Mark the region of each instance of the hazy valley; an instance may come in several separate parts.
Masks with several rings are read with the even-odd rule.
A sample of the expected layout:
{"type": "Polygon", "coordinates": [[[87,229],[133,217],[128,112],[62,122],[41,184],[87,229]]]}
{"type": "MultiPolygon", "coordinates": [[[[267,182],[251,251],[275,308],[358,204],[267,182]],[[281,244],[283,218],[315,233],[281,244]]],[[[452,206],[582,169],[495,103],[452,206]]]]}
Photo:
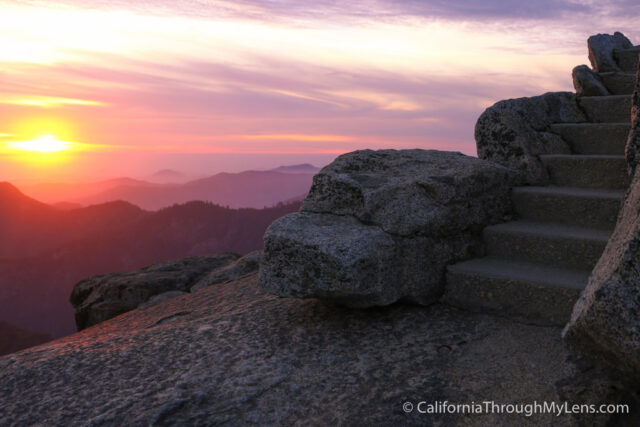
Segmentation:
{"type": "Polygon", "coordinates": [[[199,200],[233,208],[261,208],[285,201],[302,199],[310,187],[313,175],[320,169],[308,164],[286,166],[264,171],[247,171],[236,173],[219,173],[211,176],[190,180],[183,174],[170,170],[164,170],[144,179],[118,178],[92,183],[47,183],[19,185],[18,187],[27,195],[45,203],[54,204],[64,208],[93,205],[118,200],[125,201],[147,210],[156,210],[176,204],[199,200]]]}
{"type": "MultiPolygon", "coordinates": [[[[301,200],[309,189],[312,175],[285,168],[263,172],[252,171],[236,174],[221,174],[184,184],[154,184],[131,180],[114,180],[117,186],[97,185],[98,193],[85,198],[97,203],[86,207],[77,207],[76,200],[54,205],[44,203],[28,196],[10,183],[0,183],[0,314],[0,320],[10,324],[0,341],[14,340],[21,328],[58,337],[74,332],[75,328],[69,296],[74,285],[81,279],[98,274],[134,270],[150,264],[188,256],[232,251],[242,254],[262,248],[264,231],[275,219],[299,209],[301,200]],[[126,199],[128,195],[145,206],[171,205],[158,210],[143,209],[127,201],[105,201],[115,196],[126,199]],[[199,196],[213,201],[197,200],[199,196]]],[[[67,186],[57,194],[77,194],[82,191],[88,192],[88,185],[78,185],[73,188],[67,186]]]]}

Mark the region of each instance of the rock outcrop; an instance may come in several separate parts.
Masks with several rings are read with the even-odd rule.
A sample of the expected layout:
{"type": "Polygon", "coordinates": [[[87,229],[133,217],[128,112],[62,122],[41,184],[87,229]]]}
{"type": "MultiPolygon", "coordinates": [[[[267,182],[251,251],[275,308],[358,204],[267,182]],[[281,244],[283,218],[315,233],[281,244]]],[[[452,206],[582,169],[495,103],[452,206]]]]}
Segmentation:
{"type": "Polygon", "coordinates": [[[634,46],[629,39],[619,32],[615,32],[613,36],[608,34],[599,34],[589,37],[587,44],[588,44],[589,59],[592,65],[593,71],[598,72],[610,72],[621,71],[614,57],[614,50],[619,49],[629,49],[634,46]]]}
{"type": "Polygon", "coordinates": [[[163,263],[156,264],[135,272],[110,274],[97,276],[81,281],[74,287],[70,300],[76,311],[75,316],[78,331],[136,308],[155,297],[151,304],[156,303],[177,295],[181,292],[187,292],[205,276],[216,270],[228,266],[239,259],[240,255],[232,253],[224,253],[210,256],[199,256],[163,263]]]}
{"type": "Polygon", "coordinates": [[[594,358],[625,374],[628,379],[640,385],[640,214],[638,208],[640,204],[640,173],[636,173],[621,211],[616,228],[601,258],[593,271],[588,284],[574,308],[571,320],[564,331],[565,340],[571,348],[588,357],[594,358]]]}
{"type": "MultiPolygon", "coordinates": [[[[402,304],[367,310],[351,310],[314,300],[281,299],[263,293],[254,275],[178,297],[144,310],[137,309],[60,340],[0,358],[0,417],[3,425],[330,425],[519,425],[571,425],[571,416],[550,414],[519,415],[506,413],[456,414],[444,413],[422,414],[417,411],[435,402],[463,403],[492,401],[498,404],[528,403],[568,399],[565,379],[577,375],[585,381],[576,391],[582,393],[576,403],[615,402],[611,395],[600,393],[589,398],[589,390],[599,390],[587,374],[565,360],[559,328],[524,325],[502,318],[456,310],[439,304],[427,308],[402,304]],[[564,383],[557,391],[555,383],[564,383]]],[[[610,418],[605,415],[591,415],[589,425],[602,424],[610,418]]]]}
{"type": "Polygon", "coordinates": [[[564,337],[569,346],[580,354],[593,358],[620,372],[633,383],[640,385],[640,210],[640,174],[636,169],[640,124],[639,72],[635,92],[633,96],[632,127],[627,143],[626,152],[629,168],[635,172],[631,185],[627,193],[613,233],[602,256],[592,273],[587,286],[574,308],[571,320],[564,330],[564,337]]]}
{"type": "Polygon", "coordinates": [[[577,96],[605,96],[610,95],[610,93],[603,83],[599,75],[595,73],[592,69],[585,65],[581,65],[575,67],[572,71],[572,77],[573,83],[577,96]]]}
{"type": "Polygon", "coordinates": [[[633,95],[631,115],[631,128],[625,148],[625,152],[629,173],[634,174],[638,163],[640,160],[640,68],[637,73],[635,89],[633,95]]]}
{"type": "Polygon", "coordinates": [[[206,287],[239,279],[247,275],[252,274],[258,271],[260,261],[262,257],[262,251],[255,251],[246,255],[232,263],[220,268],[215,269],[206,275],[190,288],[190,291],[193,292],[206,287]]]}
{"type": "Polygon", "coordinates": [[[570,154],[570,147],[560,136],[550,131],[550,124],[566,122],[577,123],[586,122],[587,118],[579,107],[574,94],[567,92],[554,92],[539,96],[506,100],[501,101],[488,108],[478,119],[475,129],[478,157],[522,172],[528,184],[537,185],[545,185],[549,183],[548,173],[539,156],[545,154],[570,154]]]}
{"type": "Polygon", "coordinates": [[[300,212],[279,219],[266,231],[260,281],[266,290],[278,296],[327,299],[352,307],[365,307],[390,304],[399,300],[428,304],[433,302],[443,293],[445,265],[483,253],[479,235],[484,226],[505,220],[511,213],[510,189],[520,177],[512,170],[458,153],[418,150],[365,150],[342,155],[315,176],[312,188],[300,212]]]}

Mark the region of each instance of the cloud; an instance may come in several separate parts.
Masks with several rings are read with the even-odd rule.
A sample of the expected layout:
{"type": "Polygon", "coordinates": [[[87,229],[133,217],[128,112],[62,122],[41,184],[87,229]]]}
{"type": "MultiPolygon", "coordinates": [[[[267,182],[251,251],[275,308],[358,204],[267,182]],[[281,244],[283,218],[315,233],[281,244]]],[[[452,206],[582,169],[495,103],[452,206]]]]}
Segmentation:
{"type": "MultiPolygon", "coordinates": [[[[590,13],[595,10],[591,3],[571,0],[538,0],[532,1],[493,0],[366,0],[355,2],[347,2],[336,0],[299,1],[295,0],[177,0],[148,0],[132,2],[128,0],[65,0],[53,2],[28,0],[21,3],[37,5],[48,4],[52,6],[68,5],[87,8],[112,10],[121,9],[150,14],[177,14],[186,16],[221,19],[242,17],[244,18],[278,20],[289,18],[306,19],[321,19],[387,18],[392,19],[401,16],[415,16],[431,19],[470,20],[501,19],[556,19],[568,13],[579,14],[590,13]]],[[[623,2],[631,7],[635,6],[632,0],[623,2]]],[[[613,7],[613,2],[602,2],[613,7]]]]}
{"type": "Polygon", "coordinates": [[[91,88],[100,87],[98,100],[106,105],[100,115],[73,113],[77,120],[93,123],[95,136],[108,135],[110,139],[90,142],[118,144],[178,152],[309,152],[342,152],[360,148],[409,147],[452,149],[474,154],[473,124],[484,108],[499,99],[519,95],[540,93],[544,89],[534,84],[525,85],[526,77],[503,74],[480,74],[456,77],[418,76],[398,72],[372,71],[348,71],[343,69],[270,59],[258,66],[249,68],[203,61],[171,65],[118,62],[117,68],[94,66],[75,67],[55,66],[33,69],[34,77],[46,73],[52,86],[80,97],[89,95],[91,88]],[[135,68],[151,70],[142,73],[135,68]],[[169,76],[181,75],[181,80],[169,76]]]}
{"type": "Polygon", "coordinates": [[[410,14],[434,18],[443,18],[455,20],[481,20],[489,18],[498,19],[557,19],[567,13],[588,13],[593,9],[587,4],[566,0],[546,0],[524,1],[502,0],[485,0],[481,1],[473,0],[405,0],[400,2],[400,9],[410,14]]]}
{"type": "Polygon", "coordinates": [[[0,94],[4,98],[0,99],[0,103],[5,104],[9,104],[23,106],[28,106],[46,108],[52,108],[60,106],[104,106],[104,103],[97,101],[81,99],[77,99],[58,97],[52,97],[29,95],[22,97],[11,97],[7,98],[4,94],[0,94]]]}

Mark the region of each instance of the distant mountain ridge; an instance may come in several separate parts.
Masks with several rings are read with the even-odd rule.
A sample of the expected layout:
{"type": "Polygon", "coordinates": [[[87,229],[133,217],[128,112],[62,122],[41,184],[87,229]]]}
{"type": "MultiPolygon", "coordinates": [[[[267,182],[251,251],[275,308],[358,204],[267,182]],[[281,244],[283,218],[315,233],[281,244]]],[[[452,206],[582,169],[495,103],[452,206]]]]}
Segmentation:
{"type": "Polygon", "coordinates": [[[50,335],[27,330],[16,326],[6,322],[0,321],[0,356],[18,351],[30,347],[47,342],[53,339],[50,335]]]}
{"type": "Polygon", "coordinates": [[[148,213],[135,206],[126,202],[116,201],[88,207],[75,209],[60,209],[35,200],[25,195],[14,186],[6,182],[0,184],[0,250],[0,258],[20,258],[32,256],[55,248],[75,239],[85,236],[87,232],[99,229],[107,230],[113,227],[121,227],[138,220],[148,213]]]}
{"type": "Polygon", "coordinates": [[[200,201],[176,205],[153,212],[143,210],[127,202],[117,201],[81,208],[65,210],[46,205],[23,194],[9,183],[0,183],[0,296],[0,321],[7,321],[21,328],[62,336],[74,330],[73,311],[69,301],[70,291],[79,280],[98,274],[134,270],[150,264],[195,255],[204,255],[228,251],[244,254],[263,247],[262,237],[266,229],[275,219],[299,209],[300,202],[279,205],[265,209],[231,209],[200,201]]]}
{"type": "Polygon", "coordinates": [[[315,174],[321,170],[319,168],[307,163],[295,165],[285,166],[281,166],[277,168],[270,170],[274,172],[287,173],[302,173],[315,174]]]}
{"type": "Polygon", "coordinates": [[[181,183],[179,178],[187,176],[174,170],[162,170],[153,175],[155,182],[124,178],[120,178],[99,182],[95,184],[43,184],[23,186],[24,193],[48,203],[71,203],[85,206],[119,200],[128,202],[147,210],[157,210],[173,205],[199,200],[233,208],[262,208],[289,200],[298,200],[301,195],[306,195],[311,185],[313,176],[320,169],[310,164],[299,164],[261,171],[253,170],[236,173],[223,172],[207,177],[181,183]]]}
{"type": "Polygon", "coordinates": [[[185,174],[181,172],[170,169],[164,169],[155,173],[147,178],[146,180],[153,183],[162,184],[176,184],[183,183],[189,181],[189,177],[185,174]]]}

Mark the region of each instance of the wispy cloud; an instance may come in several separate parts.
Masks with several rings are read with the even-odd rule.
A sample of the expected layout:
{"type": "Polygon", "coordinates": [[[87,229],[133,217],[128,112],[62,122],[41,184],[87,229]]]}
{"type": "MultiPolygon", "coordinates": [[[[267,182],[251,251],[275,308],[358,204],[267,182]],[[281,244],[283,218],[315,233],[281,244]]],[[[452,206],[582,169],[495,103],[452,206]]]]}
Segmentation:
{"type": "Polygon", "coordinates": [[[586,37],[595,32],[623,31],[640,43],[637,21],[640,11],[634,2],[543,0],[533,2],[456,0],[366,0],[348,3],[331,0],[310,2],[275,0],[147,0],[134,2],[122,0],[5,1],[0,36],[0,113],[5,133],[38,137],[36,130],[59,129],[60,139],[90,143],[107,151],[128,153],[116,166],[124,167],[134,151],[180,155],[249,153],[332,154],[361,148],[408,147],[448,149],[474,154],[473,125],[483,109],[500,99],[539,94],[551,90],[572,90],[570,72],[572,66],[587,62],[586,37]]]}
{"type": "MultiPolygon", "coordinates": [[[[176,0],[152,0],[131,2],[126,0],[65,0],[53,2],[28,0],[21,3],[56,6],[62,5],[107,10],[132,10],[139,13],[172,14],[181,14],[185,16],[208,18],[255,18],[262,19],[266,16],[276,19],[286,17],[313,19],[336,18],[378,18],[404,16],[417,16],[429,18],[468,19],[504,18],[509,19],[557,19],[566,13],[590,13],[595,9],[593,2],[569,0],[540,0],[525,2],[506,0],[486,0],[481,2],[474,0],[364,0],[356,2],[347,2],[335,0],[317,0],[312,2],[285,0],[176,0]]],[[[633,5],[632,1],[626,0],[624,5],[629,6],[633,5]]],[[[615,3],[603,1],[604,5],[615,3]]]]}
{"type": "Polygon", "coordinates": [[[5,104],[24,106],[48,108],[63,106],[104,106],[106,103],[90,100],[77,99],[58,97],[52,97],[29,95],[22,97],[7,97],[6,94],[0,94],[0,103],[5,104]]]}

